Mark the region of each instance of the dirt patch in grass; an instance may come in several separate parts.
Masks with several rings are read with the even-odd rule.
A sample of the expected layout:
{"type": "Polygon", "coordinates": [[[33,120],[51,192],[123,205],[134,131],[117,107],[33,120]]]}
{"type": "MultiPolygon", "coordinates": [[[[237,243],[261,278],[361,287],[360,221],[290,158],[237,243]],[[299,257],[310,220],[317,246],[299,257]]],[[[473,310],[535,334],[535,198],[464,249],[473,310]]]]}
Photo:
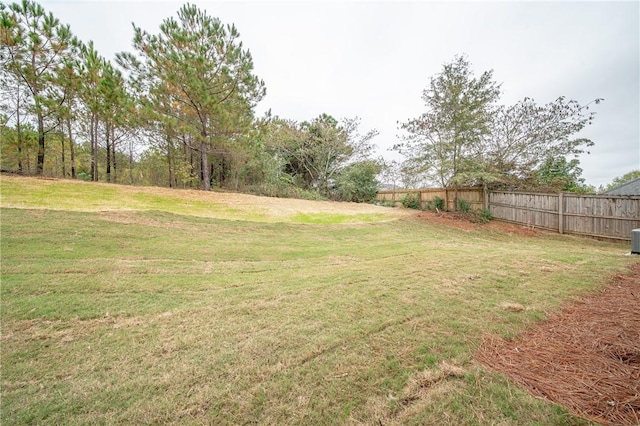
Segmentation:
{"type": "Polygon", "coordinates": [[[574,302],[542,325],[513,340],[504,340],[495,336],[487,337],[476,357],[489,368],[504,374],[524,387],[535,396],[542,397],[564,406],[576,414],[605,425],[640,425],[640,262],[631,267],[629,273],[615,275],[609,284],[598,293],[587,296],[574,302]]]}
{"type": "Polygon", "coordinates": [[[534,228],[493,220],[487,223],[479,223],[475,216],[467,213],[457,212],[445,212],[421,211],[416,215],[421,219],[466,231],[476,230],[483,228],[491,228],[523,236],[537,236],[539,231],[534,228]]]}

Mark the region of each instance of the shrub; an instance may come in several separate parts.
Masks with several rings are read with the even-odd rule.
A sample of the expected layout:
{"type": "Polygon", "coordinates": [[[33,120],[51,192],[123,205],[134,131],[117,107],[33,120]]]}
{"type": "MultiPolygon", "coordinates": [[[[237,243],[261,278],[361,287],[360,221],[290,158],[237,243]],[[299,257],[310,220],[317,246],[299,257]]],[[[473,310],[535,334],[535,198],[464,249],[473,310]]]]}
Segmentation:
{"type": "Polygon", "coordinates": [[[362,161],[350,165],[340,172],[336,184],[336,194],[340,200],[344,201],[361,202],[368,202],[375,200],[378,189],[378,184],[376,177],[382,168],[376,161],[362,161]]]}
{"type": "Polygon", "coordinates": [[[434,210],[442,210],[442,211],[446,210],[446,207],[445,200],[440,197],[436,196],[435,196],[432,201],[434,210]]]}
{"type": "Polygon", "coordinates": [[[402,201],[402,205],[406,208],[417,209],[421,209],[419,197],[417,194],[413,193],[408,193],[403,197],[402,201]]]}
{"type": "Polygon", "coordinates": [[[89,173],[83,172],[79,172],[77,175],[77,179],[85,181],[92,181],[92,177],[89,173]]]}
{"type": "Polygon", "coordinates": [[[469,201],[461,199],[458,199],[457,208],[458,206],[458,211],[464,212],[465,213],[469,213],[471,210],[471,204],[469,201]]]}
{"type": "Polygon", "coordinates": [[[259,185],[248,185],[242,187],[242,191],[248,193],[261,196],[265,196],[283,198],[290,198],[312,200],[326,200],[326,197],[322,196],[318,191],[312,190],[307,190],[294,185],[281,182],[282,183],[266,183],[259,185]]]}
{"type": "Polygon", "coordinates": [[[469,214],[468,215],[470,221],[475,223],[484,224],[488,223],[493,217],[491,213],[488,209],[484,209],[482,210],[476,211],[469,214]]]}

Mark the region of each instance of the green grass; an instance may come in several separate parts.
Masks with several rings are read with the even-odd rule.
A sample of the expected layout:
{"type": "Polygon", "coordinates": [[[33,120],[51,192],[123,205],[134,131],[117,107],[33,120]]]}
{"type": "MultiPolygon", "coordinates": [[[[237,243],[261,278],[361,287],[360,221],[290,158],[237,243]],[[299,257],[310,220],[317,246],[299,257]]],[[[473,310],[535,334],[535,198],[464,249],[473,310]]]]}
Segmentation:
{"type": "MultiPolygon", "coordinates": [[[[240,205],[235,194],[208,193],[192,190],[171,190],[166,188],[140,187],[134,188],[126,186],[66,180],[29,179],[4,176],[2,180],[3,207],[30,208],[88,212],[105,211],[155,211],[207,218],[267,222],[286,222],[320,224],[365,223],[389,220],[389,214],[352,211],[348,213],[330,212],[274,212],[271,198],[245,196],[240,205]]],[[[310,202],[318,206],[327,206],[332,203],[310,202]]]]}
{"type": "Polygon", "coordinates": [[[329,213],[297,213],[291,217],[292,222],[312,224],[322,224],[326,225],[351,223],[376,222],[384,220],[386,215],[381,213],[365,214],[351,214],[329,213]]]}
{"type": "Polygon", "coordinates": [[[60,210],[93,211],[126,209],[139,210],[154,210],[184,213],[191,215],[208,217],[215,216],[259,219],[261,214],[254,212],[249,212],[231,208],[223,204],[185,197],[194,191],[175,191],[175,194],[167,195],[162,191],[158,194],[155,188],[140,188],[136,191],[130,191],[131,187],[114,185],[58,180],[11,179],[3,177],[2,190],[5,202],[12,205],[60,210]]]}
{"type": "Polygon", "coordinates": [[[526,238],[486,228],[466,232],[410,218],[391,220],[383,214],[302,213],[277,220],[247,207],[231,207],[204,200],[190,208],[180,196],[165,198],[136,189],[105,185],[46,184],[2,178],[1,225],[2,284],[1,295],[2,424],[379,424],[586,424],[561,408],[530,396],[499,375],[488,372],[472,359],[485,332],[514,337],[566,301],[598,286],[606,276],[632,263],[625,245],[550,235],[526,238]],[[102,206],[79,212],[89,199],[102,206]],[[507,303],[522,305],[520,312],[502,308],[507,303]],[[438,380],[419,382],[423,374],[433,374],[438,380]],[[444,374],[449,365],[460,369],[463,373],[444,374]],[[114,196],[119,210],[112,211],[114,196]]]}

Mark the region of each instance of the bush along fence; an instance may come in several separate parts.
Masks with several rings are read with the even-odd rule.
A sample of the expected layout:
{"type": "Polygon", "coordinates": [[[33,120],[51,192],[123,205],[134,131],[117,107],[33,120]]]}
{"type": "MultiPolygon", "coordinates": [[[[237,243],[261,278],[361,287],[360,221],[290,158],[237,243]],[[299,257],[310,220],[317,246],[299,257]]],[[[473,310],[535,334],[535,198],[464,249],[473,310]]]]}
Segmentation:
{"type": "MultiPolygon", "coordinates": [[[[454,204],[455,190],[451,188],[426,188],[422,189],[411,189],[379,191],[377,195],[376,200],[381,203],[390,204],[394,206],[401,206],[411,202],[413,207],[423,209],[454,210],[454,204]]],[[[480,188],[473,188],[465,187],[463,188],[458,188],[458,201],[462,200],[470,204],[471,210],[481,210],[485,208],[484,191],[480,188]]]]}
{"type": "MultiPolygon", "coordinates": [[[[488,210],[494,219],[566,234],[574,234],[600,238],[631,241],[631,230],[640,228],[640,196],[589,195],[566,193],[536,193],[491,191],[485,194],[481,188],[458,188],[458,199],[470,204],[472,210],[488,210]]],[[[400,206],[408,199],[416,199],[420,209],[435,208],[437,203],[452,211],[454,206],[454,190],[450,188],[380,191],[376,201],[400,206]]]]}

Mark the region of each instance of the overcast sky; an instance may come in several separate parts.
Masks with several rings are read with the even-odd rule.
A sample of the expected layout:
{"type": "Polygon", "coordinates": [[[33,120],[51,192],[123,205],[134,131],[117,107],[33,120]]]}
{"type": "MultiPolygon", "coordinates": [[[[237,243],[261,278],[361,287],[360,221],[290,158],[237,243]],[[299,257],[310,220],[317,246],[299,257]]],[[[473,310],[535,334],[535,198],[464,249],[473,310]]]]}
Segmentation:
{"type": "MultiPolygon", "coordinates": [[[[418,116],[425,110],[421,95],[431,78],[458,54],[466,54],[477,76],[492,68],[496,82],[503,83],[501,103],[512,104],[528,95],[542,105],[562,95],[585,104],[596,98],[604,98],[604,102],[594,107],[597,114],[595,122],[580,134],[596,142],[589,155],[583,155],[580,160],[587,183],[598,186],[640,166],[640,2],[510,2],[346,1],[248,2],[191,1],[223,22],[235,24],[240,33],[240,39],[253,56],[256,74],[266,82],[267,95],[257,109],[260,114],[269,109],[279,117],[303,121],[327,113],[337,118],[359,116],[362,120],[361,133],[373,128],[381,133],[374,141],[386,159],[399,157],[388,149],[398,141],[397,122],[418,116]]],[[[151,33],[157,33],[161,20],[174,15],[183,3],[170,1],[48,1],[39,2],[64,23],[70,24],[73,33],[86,43],[91,39],[102,56],[113,60],[117,51],[132,51],[132,22],[151,33]]]]}

